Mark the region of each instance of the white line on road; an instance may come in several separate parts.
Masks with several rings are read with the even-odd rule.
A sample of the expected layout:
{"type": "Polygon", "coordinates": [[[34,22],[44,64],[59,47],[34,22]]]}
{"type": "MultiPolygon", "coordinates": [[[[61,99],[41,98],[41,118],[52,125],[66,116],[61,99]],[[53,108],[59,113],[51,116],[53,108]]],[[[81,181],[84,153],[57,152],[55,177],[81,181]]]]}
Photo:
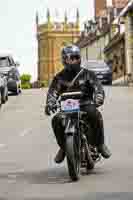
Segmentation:
{"type": "Polygon", "coordinates": [[[5,144],[0,144],[0,148],[4,148],[8,145],[5,144]]]}
{"type": "Polygon", "coordinates": [[[25,129],[18,135],[22,137],[30,133],[31,133],[32,129],[33,128],[28,128],[30,129],[25,129]]]}

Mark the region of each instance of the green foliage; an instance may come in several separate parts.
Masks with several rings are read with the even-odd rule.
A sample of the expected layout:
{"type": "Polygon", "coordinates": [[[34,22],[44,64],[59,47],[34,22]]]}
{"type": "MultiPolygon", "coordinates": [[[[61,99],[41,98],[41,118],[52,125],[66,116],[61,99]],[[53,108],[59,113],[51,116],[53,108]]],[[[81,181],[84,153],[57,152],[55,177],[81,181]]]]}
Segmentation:
{"type": "Polygon", "coordinates": [[[22,89],[30,89],[31,88],[31,84],[29,83],[24,83],[22,84],[21,85],[22,89]]]}
{"type": "Polygon", "coordinates": [[[40,82],[40,87],[48,87],[48,80],[45,80],[43,81],[40,82]]]}
{"type": "Polygon", "coordinates": [[[31,75],[29,74],[23,74],[21,77],[21,82],[22,84],[29,83],[30,83],[31,79],[31,75]]]}
{"type": "Polygon", "coordinates": [[[22,75],[21,76],[21,85],[22,89],[30,89],[31,87],[31,82],[30,84],[31,79],[31,75],[29,74],[24,74],[22,75]]]}

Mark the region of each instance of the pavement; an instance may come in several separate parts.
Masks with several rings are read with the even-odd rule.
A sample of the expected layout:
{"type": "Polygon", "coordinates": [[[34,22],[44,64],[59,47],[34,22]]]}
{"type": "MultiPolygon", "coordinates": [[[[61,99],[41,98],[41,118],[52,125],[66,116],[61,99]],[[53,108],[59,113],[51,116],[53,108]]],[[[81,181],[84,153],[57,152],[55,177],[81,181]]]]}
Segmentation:
{"type": "Polygon", "coordinates": [[[133,88],[123,87],[105,87],[106,97],[105,104],[101,111],[103,113],[105,129],[106,141],[112,152],[112,157],[108,160],[102,159],[96,166],[94,170],[87,175],[82,170],[80,181],[73,183],[69,179],[66,161],[59,165],[55,164],[53,160],[58,147],[50,125],[51,118],[44,115],[44,107],[46,96],[46,90],[42,89],[24,90],[20,96],[10,96],[8,101],[2,108],[0,112],[0,176],[0,200],[10,199],[11,200],[31,200],[54,199],[60,199],[69,200],[73,199],[80,200],[86,199],[97,200],[114,200],[118,199],[122,200],[129,199],[133,199],[133,175],[132,171],[133,161],[133,133],[132,135],[133,125],[132,121],[133,117],[133,88]]]}

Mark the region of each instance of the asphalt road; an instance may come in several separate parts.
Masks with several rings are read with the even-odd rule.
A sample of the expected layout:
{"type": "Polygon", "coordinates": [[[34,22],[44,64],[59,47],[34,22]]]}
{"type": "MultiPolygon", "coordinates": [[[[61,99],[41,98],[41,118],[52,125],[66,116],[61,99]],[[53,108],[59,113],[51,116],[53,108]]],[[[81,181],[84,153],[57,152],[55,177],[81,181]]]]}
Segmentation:
{"type": "Polygon", "coordinates": [[[60,165],[56,165],[53,160],[53,159],[58,148],[50,125],[50,118],[43,115],[43,107],[45,100],[45,95],[46,91],[42,90],[29,90],[25,91],[19,96],[10,96],[8,101],[2,108],[0,112],[0,200],[6,199],[15,200],[28,199],[32,200],[55,199],[63,199],[68,200],[74,199],[79,200],[83,199],[98,200],[111,200],[118,199],[122,200],[129,199],[133,199],[133,136],[133,88],[111,87],[105,88],[107,98],[105,102],[103,113],[105,125],[106,142],[111,149],[112,153],[112,157],[108,160],[102,160],[90,174],[86,176],[83,171],[79,182],[71,183],[68,175],[66,161],[60,165]]]}

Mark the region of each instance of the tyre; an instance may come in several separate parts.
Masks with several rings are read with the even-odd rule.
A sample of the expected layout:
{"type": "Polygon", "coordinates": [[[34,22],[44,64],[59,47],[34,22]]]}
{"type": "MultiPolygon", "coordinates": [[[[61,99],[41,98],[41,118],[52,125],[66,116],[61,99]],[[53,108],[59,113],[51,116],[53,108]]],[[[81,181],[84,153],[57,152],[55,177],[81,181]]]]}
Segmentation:
{"type": "Polygon", "coordinates": [[[2,100],[2,104],[5,104],[7,100],[8,92],[7,86],[6,88],[5,86],[2,90],[1,95],[2,100]]]}
{"type": "Polygon", "coordinates": [[[111,86],[112,84],[112,80],[109,80],[106,84],[106,85],[111,86]]]}
{"type": "Polygon", "coordinates": [[[86,168],[87,174],[90,170],[94,169],[95,164],[93,158],[92,160],[92,156],[91,156],[88,148],[90,147],[87,148],[86,146],[86,157],[87,163],[86,168]]]}
{"type": "Polygon", "coordinates": [[[8,92],[6,96],[6,101],[8,101],[8,92]]]}
{"type": "Polygon", "coordinates": [[[87,162],[87,167],[86,168],[88,173],[88,170],[90,170],[94,169],[94,162],[87,162]]]}
{"type": "Polygon", "coordinates": [[[80,173],[80,158],[78,148],[79,150],[78,146],[79,145],[74,143],[76,143],[74,137],[75,136],[70,136],[66,137],[66,148],[67,162],[69,175],[72,181],[77,181],[79,179],[80,173]]]}
{"type": "Polygon", "coordinates": [[[0,90],[0,109],[2,105],[2,95],[0,90]]]}
{"type": "Polygon", "coordinates": [[[15,95],[19,95],[20,92],[18,87],[17,86],[15,93],[15,95]]]}

